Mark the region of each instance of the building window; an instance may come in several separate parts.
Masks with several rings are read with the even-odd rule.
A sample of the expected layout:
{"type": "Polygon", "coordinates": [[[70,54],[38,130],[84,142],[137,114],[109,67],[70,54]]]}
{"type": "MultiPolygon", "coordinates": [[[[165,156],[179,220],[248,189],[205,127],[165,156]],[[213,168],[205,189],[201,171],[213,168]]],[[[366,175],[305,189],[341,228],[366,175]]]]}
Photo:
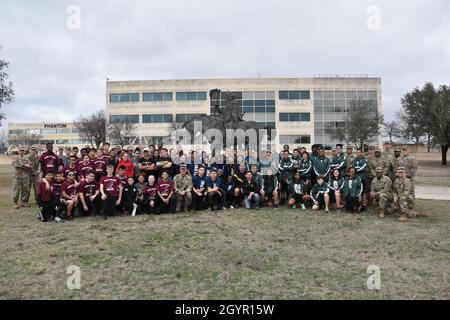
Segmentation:
{"type": "Polygon", "coordinates": [[[176,122],[184,122],[189,121],[194,117],[196,117],[205,115],[207,114],[177,114],[176,117],[176,122]]]}
{"type": "Polygon", "coordinates": [[[110,118],[110,122],[113,123],[139,123],[139,115],[111,115],[110,118]]]}
{"type": "Polygon", "coordinates": [[[39,129],[27,129],[26,131],[25,129],[25,134],[30,135],[39,135],[41,134],[41,130],[39,129]]]}
{"type": "Polygon", "coordinates": [[[24,130],[11,130],[9,131],[10,135],[20,135],[24,133],[24,130]]]}
{"type": "Polygon", "coordinates": [[[110,94],[110,102],[113,103],[120,103],[139,102],[139,93],[118,93],[116,94],[110,94]]]}
{"type": "Polygon", "coordinates": [[[279,121],[286,122],[309,122],[310,120],[310,113],[280,113],[279,116],[279,121]]]}
{"type": "Polygon", "coordinates": [[[70,134],[70,129],[57,129],[57,134],[70,134]]]}
{"type": "Polygon", "coordinates": [[[200,101],[207,100],[207,93],[205,92],[177,92],[176,95],[176,100],[179,101],[200,101]]]}
{"type": "Polygon", "coordinates": [[[42,130],[42,135],[46,135],[55,134],[57,133],[57,130],[55,129],[42,129],[41,132],[42,130]]]}
{"type": "Polygon", "coordinates": [[[173,122],[173,115],[171,114],[144,114],[143,117],[143,123],[169,123],[173,122]]]}
{"type": "Polygon", "coordinates": [[[70,143],[70,141],[68,140],[56,140],[56,144],[61,145],[71,144],[70,143]]]}
{"type": "Polygon", "coordinates": [[[304,90],[302,91],[279,91],[279,99],[282,100],[309,100],[310,98],[310,91],[304,90]]]}
{"type": "Polygon", "coordinates": [[[75,128],[76,129],[72,129],[72,133],[75,134],[80,132],[79,129],[75,128]]]}
{"type": "Polygon", "coordinates": [[[311,142],[311,140],[310,135],[280,135],[279,140],[280,144],[310,144],[311,142]]]}
{"type": "Polygon", "coordinates": [[[77,145],[85,145],[90,143],[86,140],[74,140],[73,139],[72,144],[77,145]]]}
{"type": "Polygon", "coordinates": [[[40,139],[39,144],[44,145],[46,145],[48,143],[54,144],[56,142],[53,140],[41,140],[40,139]]]}
{"type": "Polygon", "coordinates": [[[157,101],[172,101],[173,99],[173,93],[171,92],[154,92],[152,93],[143,93],[143,101],[147,102],[150,101],[156,102],[157,101]]]}

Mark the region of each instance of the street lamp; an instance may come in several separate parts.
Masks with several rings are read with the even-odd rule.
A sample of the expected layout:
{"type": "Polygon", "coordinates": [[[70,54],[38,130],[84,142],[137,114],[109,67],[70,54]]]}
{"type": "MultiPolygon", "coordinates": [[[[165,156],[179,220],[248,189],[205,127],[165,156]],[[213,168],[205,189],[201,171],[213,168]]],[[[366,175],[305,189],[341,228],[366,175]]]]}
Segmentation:
{"type": "Polygon", "coordinates": [[[218,110],[220,104],[219,99],[220,101],[221,90],[219,89],[214,89],[210,91],[210,99],[212,103],[213,101],[214,109],[214,114],[216,114],[218,110]]]}

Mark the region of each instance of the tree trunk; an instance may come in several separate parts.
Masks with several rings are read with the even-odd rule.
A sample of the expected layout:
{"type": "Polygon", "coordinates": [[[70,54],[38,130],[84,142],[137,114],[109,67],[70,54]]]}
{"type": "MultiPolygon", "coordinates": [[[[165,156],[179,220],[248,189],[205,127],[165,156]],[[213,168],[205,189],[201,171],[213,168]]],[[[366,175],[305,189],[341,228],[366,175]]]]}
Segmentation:
{"type": "Polygon", "coordinates": [[[427,134],[427,152],[430,153],[430,134],[427,134]]]}
{"type": "Polygon", "coordinates": [[[447,165],[447,152],[449,148],[450,145],[448,144],[444,145],[441,146],[442,156],[442,163],[440,163],[444,166],[447,165]]]}

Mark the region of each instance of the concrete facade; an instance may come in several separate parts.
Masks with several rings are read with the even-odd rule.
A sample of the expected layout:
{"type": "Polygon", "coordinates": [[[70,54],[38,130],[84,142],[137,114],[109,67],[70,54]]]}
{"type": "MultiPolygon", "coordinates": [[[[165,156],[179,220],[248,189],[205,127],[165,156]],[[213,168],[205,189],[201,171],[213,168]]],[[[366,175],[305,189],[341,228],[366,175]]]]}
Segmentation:
{"type": "MultiPolygon", "coordinates": [[[[169,80],[119,81],[107,81],[106,86],[106,114],[110,120],[123,116],[133,115],[137,124],[135,144],[149,144],[170,134],[169,120],[176,120],[177,114],[209,114],[211,105],[209,91],[216,88],[226,91],[242,93],[241,105],[253,103],[247,98],[254,96],[254,103],[262,103],[265,91],[266,111],[246,112],[244,119],[266,122],[274,125],[278,133],[277,148],[281,145],[287,143],[294,147],[301,145],[310,149],[312,144],[317,143],[328,145],[334,144],[323,130],[327,123],[342,121],[345,115],[341,106],[346,106],[353,96],[370,99],[379,112],[382,113],[381,88],[381,79],[368,77],[323,76],[311,78],[259,78],[225,79],[169,80]],[[173,100],[165,101],[144,101],[144,93],[171,93],[173,100]],[[144,115],[165,115],[165,123],[144,123],[144,115]],[[193,100],[187,101],[182,99],[185,92],[202,92],[201,99],[206,96],[206,100],[193,100]],[[286,118],[287,114],[302,114],[302,120],[296,119],[297,115],[289,116],[289,121],[284,121],[280,118],[286,118]],[[121,101],[122,97],[130,98],[124,94],[134,94],[133,101],[121,101]],[[287,91],[293,92],[293,99],[285,97],[287,91]],[[297,99],[297,91],[301,91],[305,97],[297,99]],[[302,138],[295,139],[296,135],[302,138]]],[[[381,146],[382,140],[381,136],[371,141],[371,145],[381,146]]],[[[250,106],[246,110],[255,110],[250,106]]]]}

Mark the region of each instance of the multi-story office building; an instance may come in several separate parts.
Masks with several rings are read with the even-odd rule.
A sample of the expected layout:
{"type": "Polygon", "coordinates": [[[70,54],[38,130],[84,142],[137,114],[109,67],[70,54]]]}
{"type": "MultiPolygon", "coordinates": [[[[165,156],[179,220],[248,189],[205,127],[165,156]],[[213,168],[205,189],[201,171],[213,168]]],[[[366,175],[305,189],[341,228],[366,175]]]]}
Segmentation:
{"type": "MultiPolygon", "coordinates": [[[[39,148],[44,149],[46,143],[50,142],[54,144],[55,150],[59,147],[74,146],[81,148],[90,145],[88,141],[81,139],[76,128],[73,123],[8,123],[8,139],[11,143],[16,137],[29,137],[26,139],[34,139],[34,141],[28,140],[28,144],[38,146],[39,148]]],[[[10,145],[8,152],[17,151],[17,145],[10,145]]]]}
{"type": "MultiPolygon", "coordinates": [[[[268,127],[277,129],[277,148],[284,144],[288,144],[293,147],[304,146],[309,149],[313,143],[330,147],[339,142],[332,139],[327,128],[344,122],[351,101],[356,98],[369,101],[371,110],[382,112],[381,91],[381,79],[364,76],[318,76],[311,78],[275,78],[229,79],[175,80],[108,81],[106,85],[106,114],[110,122],[129,121],[136,124],[134,143],[146,145],[163,141],[170,141],[170,124],[187,120],[198,114],[210,114],[213,110],[213,105],[208,92],[216,87],[222,90],[221,105],[225,102],[226,91],[233,92],[242,108],[245,120],[252,120],[265,123],[268,127]]],[[[381,136],[372,138],[370,143],[377,146],[381,144],[381,136]]]]}

